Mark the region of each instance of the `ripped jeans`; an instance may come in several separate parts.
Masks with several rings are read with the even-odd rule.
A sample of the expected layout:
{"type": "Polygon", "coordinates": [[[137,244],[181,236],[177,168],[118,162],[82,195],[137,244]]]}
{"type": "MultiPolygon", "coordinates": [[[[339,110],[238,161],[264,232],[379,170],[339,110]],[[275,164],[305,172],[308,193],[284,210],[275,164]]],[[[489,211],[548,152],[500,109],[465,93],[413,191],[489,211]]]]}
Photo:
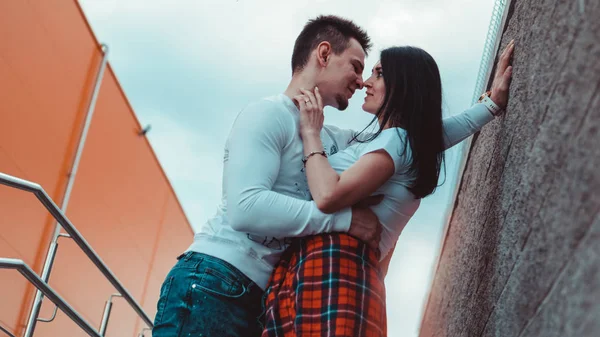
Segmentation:
{"type": "Polygon", "coordinates": [[[260,336],[262,331],[260,317],[263,311],[263,290],[246,276],[230,264],[217,258],[204,254],[193,252],[188,252],[178,257],[178,261],[167,276],[161,288],[152,337],[176,337],[183,336],[206,337],[212,336],[225,337],[247,337],[260,336]]]}

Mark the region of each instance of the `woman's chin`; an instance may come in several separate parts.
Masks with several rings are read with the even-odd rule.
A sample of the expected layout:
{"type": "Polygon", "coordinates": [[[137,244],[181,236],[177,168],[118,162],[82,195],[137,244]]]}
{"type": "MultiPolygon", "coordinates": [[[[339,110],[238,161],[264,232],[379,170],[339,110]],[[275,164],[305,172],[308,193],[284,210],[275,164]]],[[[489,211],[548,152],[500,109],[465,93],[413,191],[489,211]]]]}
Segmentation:
{"type": "Polygon", "coordinates": [[[365,102],[366,103],[363,103],[362,107],[363,111],[368,112],[366,113],[374,114],[375,112],[369,104],[365,102]]]}

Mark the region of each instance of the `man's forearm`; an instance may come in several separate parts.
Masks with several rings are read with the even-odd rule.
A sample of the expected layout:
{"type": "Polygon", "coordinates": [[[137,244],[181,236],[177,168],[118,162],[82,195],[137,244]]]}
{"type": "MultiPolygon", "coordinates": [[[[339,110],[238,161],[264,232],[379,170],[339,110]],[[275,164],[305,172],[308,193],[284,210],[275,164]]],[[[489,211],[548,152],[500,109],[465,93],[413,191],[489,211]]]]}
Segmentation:
{"type": "Polygon", "coordinates": [[[318,209],[314,201],[306,201],[287,196],[268,190],[252,191],[240,194],[238,198],[230,198],[227,211],[230,226],[238,231],[259,235],[279,237],[299,237],[331,232],[347,232],[350,226],[352,215],[350,208],[331,214],[325,214],[318,209]]]}

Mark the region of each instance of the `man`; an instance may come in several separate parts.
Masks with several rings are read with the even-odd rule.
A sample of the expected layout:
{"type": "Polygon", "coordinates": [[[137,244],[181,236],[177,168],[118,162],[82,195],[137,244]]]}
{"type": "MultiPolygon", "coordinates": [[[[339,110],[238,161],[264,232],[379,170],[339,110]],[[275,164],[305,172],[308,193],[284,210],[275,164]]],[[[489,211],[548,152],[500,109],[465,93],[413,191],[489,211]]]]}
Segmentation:
{"type": "MultiPolygon", "coordinates": [[[[377,249],[381,229],[376,217],[368,208],[356,206],[333,214],[322,214],[311,199],[303,167],[303,149],[298,130],[299,111],[290,98],[300,93],[300,89],[319,87],[325,105],[344,110],[356,89],[361,89],[365,57],[372,45],[366,32],[352,22],[335,16],[320,16],[306,24],[296,41],[292,57],[293,78],[284,94],[264,99],[248,105],[238,116],[233,126],[225,147],[222,202],[215,216],[202,227],[187,252],[182,254],[162,285],[153,332],[153,337],[180,336],[261,336],[260,316],[263,310],[263,294],[274,267],[292,238],[331,232],[346,232],[377,249]]],[[[346,147],[352,131],[326,126],[322,133],[325,151],[330,155],[346,147]]]]}

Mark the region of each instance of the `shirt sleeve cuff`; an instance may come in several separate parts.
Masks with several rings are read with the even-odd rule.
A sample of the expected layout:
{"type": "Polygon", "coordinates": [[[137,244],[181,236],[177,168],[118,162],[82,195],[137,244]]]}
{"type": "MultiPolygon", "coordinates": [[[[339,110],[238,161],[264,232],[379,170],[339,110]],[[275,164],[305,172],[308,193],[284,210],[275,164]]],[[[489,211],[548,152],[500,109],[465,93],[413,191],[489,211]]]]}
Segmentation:
{"type": "Polygon", "coordinates": [[[331,232],[338,232],[347,233],[350,228],[352,217],[352,211],[350,207],[347,207],[333,214],[334,216],[332,223],[332,227],[331,232]]]}
{"type": "Polygon", "coordinates": [[[486,124],[494,119],[495,117],[485,105],[486,104],[480,103],[478,103],[473,106],[477,108],[473,114],[473,119],[477,125],[482,127],[486,124]]]}

